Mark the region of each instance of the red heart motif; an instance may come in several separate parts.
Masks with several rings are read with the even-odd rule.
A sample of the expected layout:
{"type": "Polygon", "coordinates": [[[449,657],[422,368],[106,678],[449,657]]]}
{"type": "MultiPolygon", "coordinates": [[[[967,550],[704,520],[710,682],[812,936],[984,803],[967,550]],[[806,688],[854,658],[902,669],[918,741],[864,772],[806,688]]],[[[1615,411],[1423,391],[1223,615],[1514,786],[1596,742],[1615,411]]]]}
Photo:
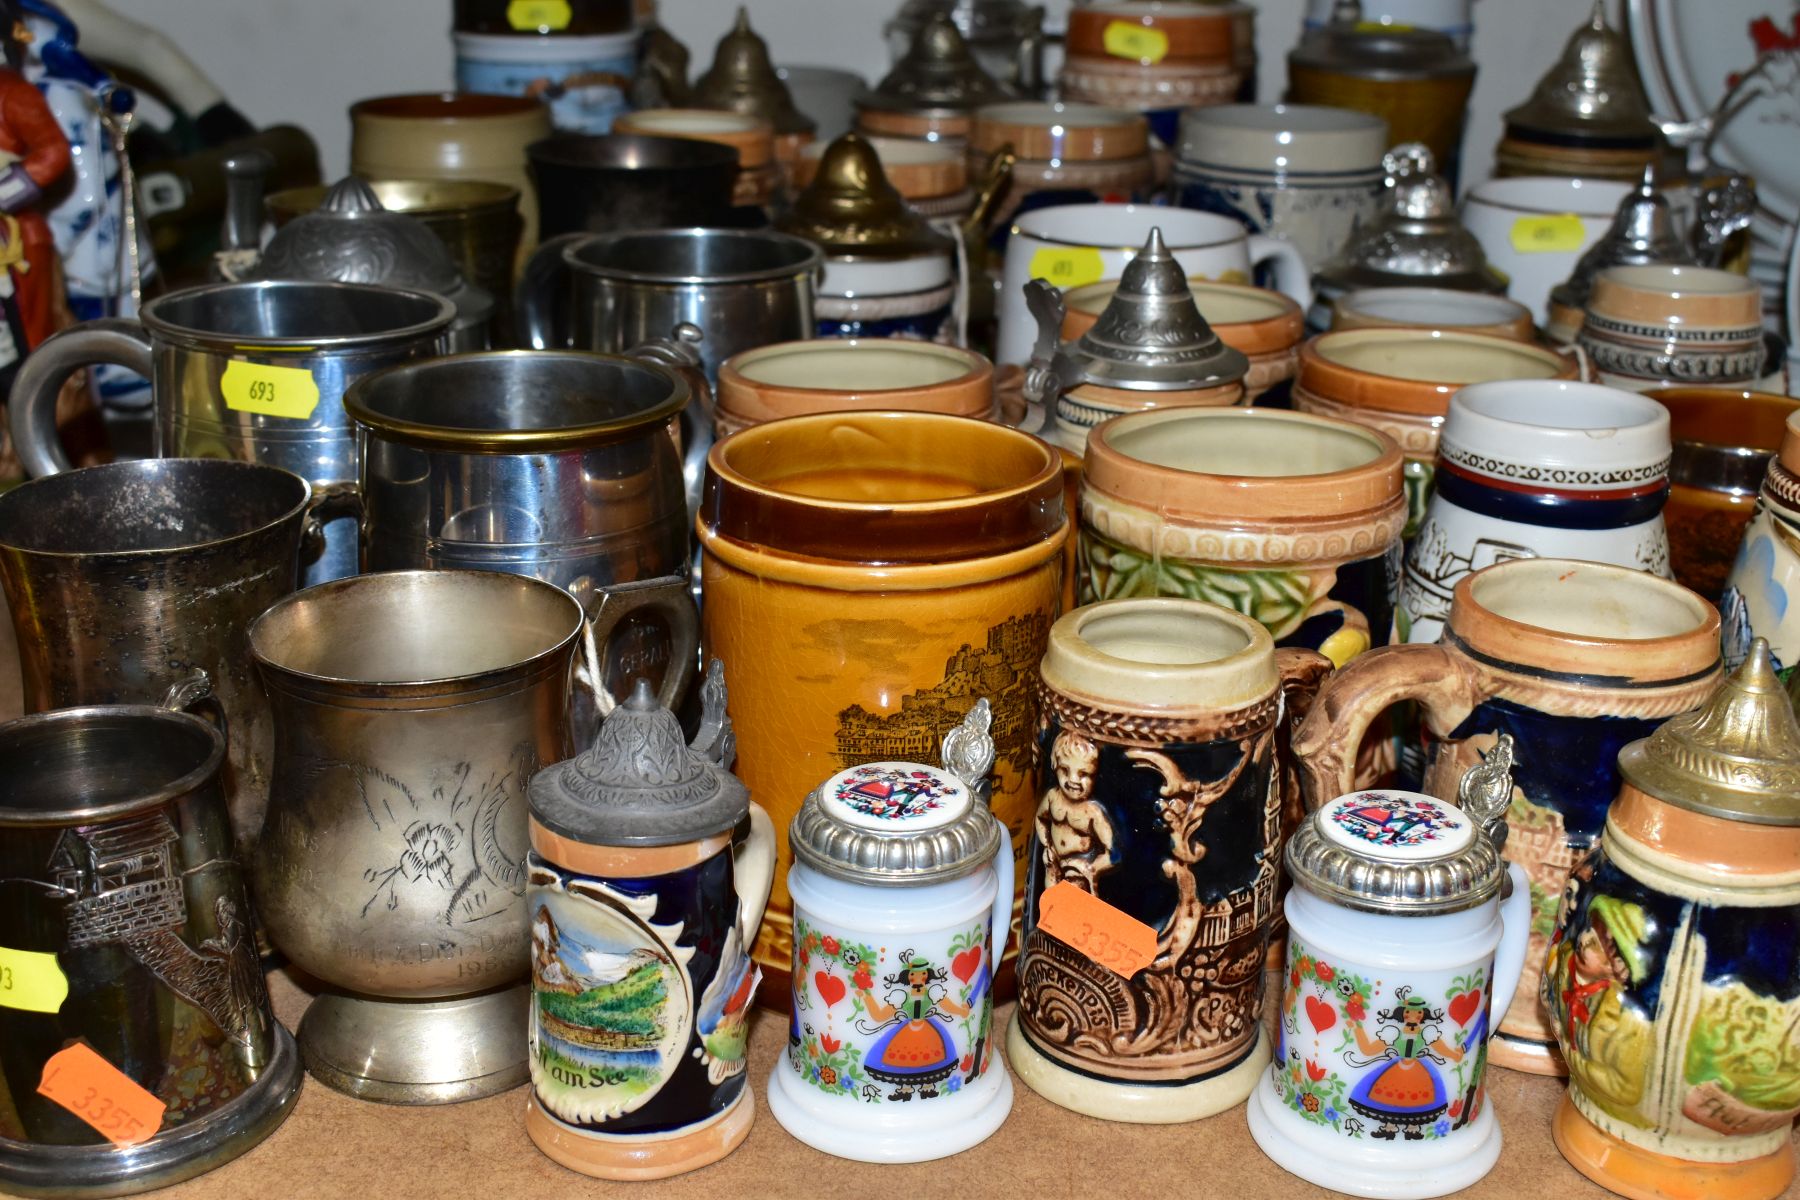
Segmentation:
{"type": "Polygon", "coordinates": [[[1322,1032],[1332,1027],[1337,1019],[1336,1011],[1332,1006],[1314,997],[1308,996],[1305,1002],[1308,1016],[1316,1031],[1322,1032]]]}
{"type": "Polygon", "coordinates": [[[1462,993],[1452,998],[1449,1003],[1449,1012],[1458,1025],[1467,1025],[1480,1006],[1482,995],[1480,989],[1462,993]]]}
{"type": "Polygon", "coordinates": [[[824,971],[817,971],[814,976],[814,982],[828,1009],[844,998],[847,989],[845,983],[840,979],[824,971]]]}
{"type": "Polygon", "coordinates": [[[961,981],[966,984],[972,979],[982,960],[982,946],[976,945],[955,956],[952,961],[952,972],[961,981]]]}

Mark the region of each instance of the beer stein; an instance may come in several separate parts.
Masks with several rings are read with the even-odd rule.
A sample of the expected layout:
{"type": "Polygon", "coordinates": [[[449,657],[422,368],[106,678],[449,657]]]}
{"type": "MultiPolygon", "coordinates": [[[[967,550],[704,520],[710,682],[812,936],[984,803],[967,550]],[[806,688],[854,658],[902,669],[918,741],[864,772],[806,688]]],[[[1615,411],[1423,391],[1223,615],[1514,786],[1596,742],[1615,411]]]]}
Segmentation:
{"type": "Polygon", "coordinates": [[[1285,864],[1294,884],[1284,904],[1290,930],[1274,1060],[1248,1102],[1249,1129],[1261,1149],[1283,1169],[1323,1187],[1388,1200],[1416,1200],[1470,1187],[1490,1171],[1501,1151],[1501,1127],[1486,1101],[1484,1077],[1493,1018],[1510,1004],[1523,968],[1531,919],[1529,885],[1523,870],[1502,860],[1513,745],[1509,736],[1460,781],[1458,807],[1420,793],[1369,790],[1335,798],[1310,815],[1288,844],[1285,864]]]}
{"type": "Polygon", "coordinates": [[[607,717],[591,747],[575,758],[538,772],[529,785],[531,851],[526,902],[531,924],[530,1102],[524,1126],[534,1143],[553,1160],[583,1174],[612,1179],[656,1179],[692,1170],[725,1157],[748,1135],[754,1115],[745,1059],[751,1003],[759,977],[748,954],[770,891],[775,863],[774,827],[728,768],[734,749],[721,664],[716,659],[704,686],[700,734],[690,747],[677,720],[640,678],[629,698],[607,717]],[[749,836],[734,848],[731,834],[749,816],[749,836]]]}
{"type": "Polygon", "coordinates": [[[943,740],[943,769],[907,762],[867,763],[839,772],[814,790],[794,818],[788,835],[795,857],[786,879],[793,904],[792,1006],[787,1054],[771,1071],[767,1094],[775,1118],[798,1140],[833,1155],[870,1162],[914,1162],[946,1157],[979,1144],[998,1128],[1012,1108],[1012,1085],[992,1037],[994,974],[1007,940],[1013,887],[1011,843],[987,804],[987,777],[994,761],[990,708],[983,698],[943,740]]]}

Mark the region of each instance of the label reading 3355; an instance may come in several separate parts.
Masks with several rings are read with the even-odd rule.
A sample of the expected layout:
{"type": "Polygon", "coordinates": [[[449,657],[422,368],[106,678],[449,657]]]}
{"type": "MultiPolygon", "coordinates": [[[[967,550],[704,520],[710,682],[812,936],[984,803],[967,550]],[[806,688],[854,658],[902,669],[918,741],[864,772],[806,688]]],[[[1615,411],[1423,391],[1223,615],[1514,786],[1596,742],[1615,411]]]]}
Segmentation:
{"type": "Polygon", "coordinates": [[[1155,929],[1066,880],[1046,889],[1039,898],[1038,930],[1064,943],[1096,963],[1128,978],[1149,965],[1155,957],[1158,938],[1155,929]]]}
{"type": "Polygon", "coordinates": [[[47,1060],[37,1091],[78,1117],[118,1147],[127,1147],[143,1142],[159,1132],[167,1105],[83,1042],[72,1042],[47,1060]]]}
{"type": "Polygon", "coordinates": [[[310,371],[304,368],[255,363],[234,359],[228,362],[221,378],[221,394],[230,410],[274,417],[303,420],[310,418],[320,399],[319,389],[310,371]]]}

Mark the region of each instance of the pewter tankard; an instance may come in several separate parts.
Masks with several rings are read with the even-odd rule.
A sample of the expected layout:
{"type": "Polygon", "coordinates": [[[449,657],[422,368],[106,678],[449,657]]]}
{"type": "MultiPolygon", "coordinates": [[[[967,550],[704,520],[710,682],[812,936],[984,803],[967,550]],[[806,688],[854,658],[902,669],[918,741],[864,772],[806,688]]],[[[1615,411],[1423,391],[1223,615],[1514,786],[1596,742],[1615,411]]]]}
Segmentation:
{"type": "MultiPolygon", "coordinates": [[[[152,378],[157,456],[235,459],[287,467],[317,487],[352,482],[356,474],[356,444],[341,398],[350,381],[377,368],[438,353],[456,311],[446,299],[426,293],[347,283],[266,281],[209,285],[169,293],[146,303],[136,321],[110,318],[85,323],[47,338],[21,366],[9,400],[11,431],[23,466],[30,476],[50,475],[70,468],[56,435],[53,415],[57,392],[70,374],[85,366],[110,362],[152,378]]],[[[327,524],[322,555],[304,567],[304,583],[314,583],[356,573],[357,531],[354,520],[344,516],[327,524]]]]}
{"type": "Polygon", "coordinates": [[[86,704],[152,702],[185,670],[202,668],[231,727],[223,784],[239,848],[253,843],[268,799],[270,739],[268,709],[247,652],[245,630],[258,613],[295,589],[303,544],[317,549],[324,506],[301,477],[279,467],[219,460],[156,458],[89,467],[27,482],[0,496],[0,578],[17,636],[25,709],[35,712],[86,704]]]}

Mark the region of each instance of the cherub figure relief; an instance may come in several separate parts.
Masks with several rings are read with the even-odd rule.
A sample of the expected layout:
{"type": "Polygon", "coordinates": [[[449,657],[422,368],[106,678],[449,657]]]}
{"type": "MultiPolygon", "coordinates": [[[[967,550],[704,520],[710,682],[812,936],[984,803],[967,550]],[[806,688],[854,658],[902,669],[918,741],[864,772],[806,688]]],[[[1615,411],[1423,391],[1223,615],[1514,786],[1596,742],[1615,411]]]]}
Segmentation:
{"type": "Polygon", "coordinates": [[[1035,824],[1048,875],[1054,882],[1069,881],[1092,893],[1097,877],[1110,867],[1114,832],[1103,807],[1092,798],[1100,752],[1094,743],[1076,733],[1061,731],[1053,744],[1051,758],[1057,785],[1045,791],[1037,809],[1035,824]]]}

